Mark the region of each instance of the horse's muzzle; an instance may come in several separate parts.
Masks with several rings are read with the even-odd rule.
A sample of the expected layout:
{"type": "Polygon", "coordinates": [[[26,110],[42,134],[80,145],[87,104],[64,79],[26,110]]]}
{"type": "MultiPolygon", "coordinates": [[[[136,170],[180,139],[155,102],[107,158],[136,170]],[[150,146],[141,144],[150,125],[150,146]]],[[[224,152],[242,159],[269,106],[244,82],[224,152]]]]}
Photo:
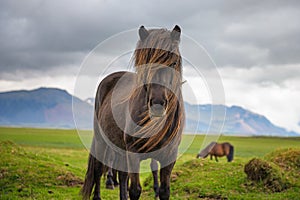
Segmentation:
{"type": "Polygon", "coordinates": [[[150,108],[150,113],[151,117],[161,117],[165,115],[166,114],[166,110],[164,106],[159,104],[153,104],[150,108]]]}

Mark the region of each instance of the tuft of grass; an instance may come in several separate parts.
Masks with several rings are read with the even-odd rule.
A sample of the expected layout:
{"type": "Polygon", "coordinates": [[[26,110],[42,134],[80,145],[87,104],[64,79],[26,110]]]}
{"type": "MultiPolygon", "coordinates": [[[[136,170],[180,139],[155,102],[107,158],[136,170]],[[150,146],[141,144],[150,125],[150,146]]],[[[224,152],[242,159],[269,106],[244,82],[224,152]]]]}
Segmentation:
{"type": "Polygon", "coordinates": [[[261,183],[264,187],[272,192],[280,192],[286,189],[287,189],[288,184],[283,174],[283,171],[276,165],[271,162],[268,162],[261,159],[255,158],[253,159],[252,159],[245,165],[244,170],[247,175],[247,178],[255,182],[261,183]]]}
{"type": "Polygon", "coordinates": [[[265,156],[266,159],[276,164],[285,170],[289,171],[290,170],[300,170],[300,149],[294,148],[289,148],[285,149],[279,149],[270,153],[265,156]]]}
{"type": "Polygon", "coordinates": [[[300,187],[300,181],[299,183],[300,177],[300,148],[287,148],[285,149],[279,149],[270,153],[265,156],[265,159],[269,161],[274,163],[281,168],[289,182],[296,187],[300,187]]]}

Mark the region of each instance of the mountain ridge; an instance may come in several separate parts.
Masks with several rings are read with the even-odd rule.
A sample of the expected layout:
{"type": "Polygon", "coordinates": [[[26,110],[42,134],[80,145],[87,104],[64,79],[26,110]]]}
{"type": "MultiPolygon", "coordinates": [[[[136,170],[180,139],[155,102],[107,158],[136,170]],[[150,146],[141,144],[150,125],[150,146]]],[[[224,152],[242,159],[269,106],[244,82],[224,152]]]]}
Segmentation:
{"type": "Polygon", "coordinates": [[[292,131],[288,131],[281,127],[275,125],[268,119],[264,116],[248,110],[240,106],[233,105],[231,106],[206,104],[202,105],[193,105],[185,102],[185,108],[187,113],[189,113],[187,123],[193,123],[195,127],[194,119],[198,119],[198,124],[201,126],[197,128],[202,132],[206,132],[210,129],[215,130],[206,125],[210,124],[209,119],[211,118],[213,110],[226,110],[226,116],[225,121],[222,119],[218,119],[219,116],[212,122],[219,127],[224,123],[224,127],[222,129],[222,134],[239,135],[252,135],[281,136],[300,136],[298,133],[292,131]],[[204,117],[197,117],[193,116],[194,111],[198,109],[199,113],[204,117]]]}
{"type": "MultiPolygon", "coordinates": [[[[93,111],[93,98],[89,98],[84,101],[70,94],[65,90],[57,88],[50,88],[43,87],[33,90],[22,90],[3,92],[0,93],[0,126],[20,126],[31,127],[54,128],[69,128],[92,129],[93,111]],[[75,118],[76,124],[74,123],[73,114],[75,118]]],[[[290,132],[273,124],[264,116],[235,105],[231,106],[206,104],[204,105],[193,105],[185,102],[186,118],[186,123],[185,132],[194,133],[219,133],[222,126],[223,128],[221,133],[227,135],[237,135],[254,136],[258,135],[275,136],[300,136],[295,132],[290,132]],[[226,110],[226,118],[221,118],[226,110]]]]}

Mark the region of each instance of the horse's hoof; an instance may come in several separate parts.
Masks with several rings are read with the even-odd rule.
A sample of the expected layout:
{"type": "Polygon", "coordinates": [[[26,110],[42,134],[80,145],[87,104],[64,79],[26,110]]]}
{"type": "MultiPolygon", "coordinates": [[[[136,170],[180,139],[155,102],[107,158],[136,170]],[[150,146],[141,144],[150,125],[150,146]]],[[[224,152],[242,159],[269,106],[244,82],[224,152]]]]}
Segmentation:
{"type": "Polygon", "coordinates": [[[106,189],[114,190],[114,185],[106,185],[106,189]]]}

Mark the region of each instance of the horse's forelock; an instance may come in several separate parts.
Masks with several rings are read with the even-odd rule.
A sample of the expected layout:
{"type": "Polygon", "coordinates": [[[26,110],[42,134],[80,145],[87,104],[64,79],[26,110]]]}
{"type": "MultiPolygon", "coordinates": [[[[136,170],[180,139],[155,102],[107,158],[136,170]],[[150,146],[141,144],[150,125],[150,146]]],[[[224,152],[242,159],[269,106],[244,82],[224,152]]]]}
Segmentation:
{"type": "Polygon", "coordinates": [[[170,64],[175,61],[174,58],[178,60],[180,59],[179,46],[178,41],[174,41],[171,37],[171,32],[165,29],[152,29],[154,30],[149,30],[149,35],[144,41],[140,40],[137,44],[136,49],[134,53],[134,61],[135,67],[138,67],[145,64],[152,63],[156,63],[165,64],[167,67],[169,63],[170,64]],[[168,59],[164,58],[164,56],[168,56],[168,59]],[[174,54],[171,57],[170,54],[174,54]]]}
{"type": "MultiPolygon", "coordinates": [[[[179,76],[175,76],[171,87],[179,89],[180,94],[170,93],[168,97],[168,106],[166,114],[162,119],[153,119],[149,120],[150,118],[149,114],[145,113],[141,123],[146,122],[140,130],[135,134],[144,136],[149,135],[154,135],[147,139],[147,140],[142,146],[138,148],[138,151],[148,152],[155,148],[159,142],[163,140],[170,129],[172,128],[173,132],[168,137],[165,143],[166,145],[175,138],[175,137],[179,132],[182,126],[181,121],[183,117],[183,107],[182,102],[181,89],[182,69],[181,57],[179,51],[178,41],[173,41],[170,34],[171,32],[165,29],[160,29],[156,30],[149,30],[149,34],[145,40],[138,42],[137,47],[134,53],[134,60],[137,76],[137,80],[140,84],[151,83],[152,78],[160,67],[171,67],[178,72],[179,76]],[[177,119],[170,119],[176,115],[177,119]]],[[[132,145],[134,146],[141,142],[144,138],[140,138],[132,145]]]]}

